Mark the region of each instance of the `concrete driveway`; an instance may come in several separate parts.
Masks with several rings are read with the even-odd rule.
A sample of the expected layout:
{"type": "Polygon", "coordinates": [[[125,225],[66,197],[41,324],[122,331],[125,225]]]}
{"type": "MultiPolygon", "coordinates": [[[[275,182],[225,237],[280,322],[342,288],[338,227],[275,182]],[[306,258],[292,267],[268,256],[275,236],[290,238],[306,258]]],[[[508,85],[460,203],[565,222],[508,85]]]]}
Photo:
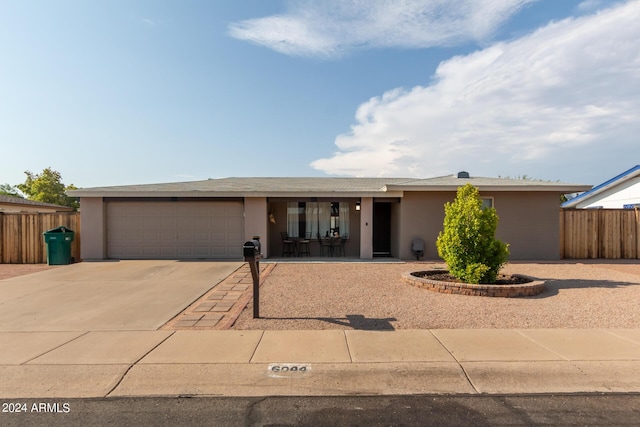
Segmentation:
{"type": "Polygon", "coordinates": [[[0,280],[0,332],[20,331],[156,330],[195,300],[241,266],[240,262],[195,261],[111,261],[105,262],[83,262],[28,275],[0,280]]]}

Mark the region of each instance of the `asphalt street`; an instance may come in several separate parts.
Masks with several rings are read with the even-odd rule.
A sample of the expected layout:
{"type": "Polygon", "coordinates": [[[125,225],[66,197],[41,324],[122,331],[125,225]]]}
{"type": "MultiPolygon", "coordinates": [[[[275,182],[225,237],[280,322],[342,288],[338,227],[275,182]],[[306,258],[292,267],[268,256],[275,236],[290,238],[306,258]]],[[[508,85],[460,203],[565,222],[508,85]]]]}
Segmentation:
{"type": "Polygon", "coordinates": [[[128,426],[236,426],[465,426],[542,425],[565,426],[636,426],[640,424],[640,394],[562,394],[558,395],[502,395],[478,396],[462,395],[301,397],[231,398],[227,397],[166,398],[47,399],[18,399],[2,400],[1,426],[49,426],[54,425],[77,426],[109,425],[128,426]],[[11,407],[12,413],[4,412],[11,407]]]}

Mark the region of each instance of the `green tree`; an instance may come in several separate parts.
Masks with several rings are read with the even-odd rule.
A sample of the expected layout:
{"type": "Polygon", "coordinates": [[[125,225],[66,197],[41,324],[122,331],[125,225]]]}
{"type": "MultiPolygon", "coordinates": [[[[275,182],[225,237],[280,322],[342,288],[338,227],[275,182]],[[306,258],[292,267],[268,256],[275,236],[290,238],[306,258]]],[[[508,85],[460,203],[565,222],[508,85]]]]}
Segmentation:
{"type": "Polygon", "coordinates": [[[440,232],[436,242],[439,256],[446,261],[450,274],[467,283],[494,283],[499,271],[506,262],[509,254],[508,245],[496,239],[495,234],[498,222],[498,217],[494,208],[483,208],[478,189],[470,184],[459,188],[454,202],[445,204],[444,230],[440,232]]]}
{"type": "Polygon", "coordinates": [[[11,184],[5,183],[7,184],[0,184],[0,195],[5,195],[23,198],[22,193],[21,195],[19,191],[16,187],[9,185],[11,184]]]}
{"type": "Polygon", "coordinates": [[[60,173],[50,168],[46,168],[39,174],[34,174],[30,171],[26,171],[27,178],[25,182],[16,186],[17,188],[31,200],[71,207],[78,209],[78,201],[73,198],[68,197],[65,192],[77,188],[73,185],[65,186],[62,182],[62,177],[60,173]]]}

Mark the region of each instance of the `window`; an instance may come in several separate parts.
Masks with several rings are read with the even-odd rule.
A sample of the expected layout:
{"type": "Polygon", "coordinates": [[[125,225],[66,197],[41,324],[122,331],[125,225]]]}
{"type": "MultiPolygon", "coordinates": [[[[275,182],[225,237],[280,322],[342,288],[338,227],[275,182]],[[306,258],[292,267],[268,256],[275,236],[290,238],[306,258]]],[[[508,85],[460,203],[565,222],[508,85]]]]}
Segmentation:
{"type": "Polygon", "coordinates": [[[482,209],[495,207],[493,205],[493,201],[494,201],[493,197],[481,197],[482,203],[482,209]]]}
{"type": "Polygon", "coordinates": [[[308,235],[313,238],[320,236],[326,236],[331,234],[348,235],[349,231],[349,202],[289,202],[287,205],[287,228],[288,234],[292,237],[305,237],[308,235]]]}

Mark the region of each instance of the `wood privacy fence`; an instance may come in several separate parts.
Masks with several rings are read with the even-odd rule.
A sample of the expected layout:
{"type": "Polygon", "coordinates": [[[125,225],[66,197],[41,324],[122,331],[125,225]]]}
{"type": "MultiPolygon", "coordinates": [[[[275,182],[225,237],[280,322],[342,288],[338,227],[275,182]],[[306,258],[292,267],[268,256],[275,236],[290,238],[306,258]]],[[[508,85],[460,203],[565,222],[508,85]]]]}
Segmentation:
{"type": "Polygon", "coordinates": [[[75,212],[59,213],[0,213],[0,263],[11,264],[34,264],[47,262],[46,244],[44,242],[43,233],[48,230],[62,226],[66,227],[75,232],[71,248],[71,256],[78,260],[80,259],[80,214],[75,212]]]}
{"type": "Polygon", "coordinates": [[[582,209],[578,210],[560,210],[560,258],[573,259],[602,258],[611,259],[640,259],[640,211],[636,209],[582,209]]]}

